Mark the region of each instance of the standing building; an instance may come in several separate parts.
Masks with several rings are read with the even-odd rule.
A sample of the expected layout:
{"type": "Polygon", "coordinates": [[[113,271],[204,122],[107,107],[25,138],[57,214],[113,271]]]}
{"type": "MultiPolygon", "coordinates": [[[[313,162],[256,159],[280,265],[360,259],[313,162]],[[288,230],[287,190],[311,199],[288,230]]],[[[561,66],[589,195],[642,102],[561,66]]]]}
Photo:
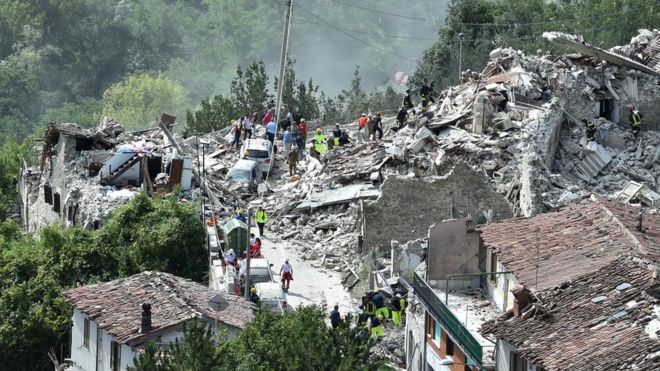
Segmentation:
{"type": "Polygon", "coordinates": [[[431,226],[427,262],[414,276],[412,301],[406,317],[407,370],[472,370],[537,371],[547,369],[595,370],[627,368],[654,369],[660,359],[660,343],[657,338],[660,310],[655,294],[660,250],[660,215],[654,212],[643,214],[639,208],[594,197],[553,211],[528,218],[512,219],[471,228],[468,220],[450,220],[431,226]],[[628,349],[625,354],[611,348],[618,346],[628,349]],[[635,327],[634,331],[623,330],[628,326],[635,327]]]}
{"type": "Polygon", "coordinates": [[[71,352],[72,370],[89,371],[124,371],[132,369],[135,358],[143,348],[145,343],[152,341],[161,346],[166,346],[182,338],[184,324],[194,319],[201,319],[217,330],[226,330],[230,337],[244,327],[254,318],[255,305],[240,296],[232,295],[223,296],[204,285],[166,273],[146,271],[129,277],[107,282],[75,288],[62,293],[66,300],[74,307],[71,342],[71,352]]]}

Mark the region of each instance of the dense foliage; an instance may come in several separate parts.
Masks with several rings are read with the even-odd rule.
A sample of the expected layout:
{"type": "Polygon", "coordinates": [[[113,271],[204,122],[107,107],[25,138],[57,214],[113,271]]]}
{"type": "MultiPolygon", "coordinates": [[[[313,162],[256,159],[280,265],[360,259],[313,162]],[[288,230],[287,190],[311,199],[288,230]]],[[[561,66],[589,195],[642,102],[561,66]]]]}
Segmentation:
{"type": "MultiPolygon", "coordinates": [[[[51,120],[75,121],[87,127],[100,122],[101,106],[108,112],[122,111],[130,128],[147,126],[154,117],[156,98],[148,98],[143,107],[140,98],[153,96],[140,93],[119,102],[129,104],[129,108],[116,107],[117,100],[105,101],[117,95],[103,95],[111,86],[132,86],[134,76],[159,76],[159,80],[170,79],[176,82],[175,97],[185,97],[195,104],[216,94],[229,95],[230,81],[238,64],[244,68],[255,60],[265,60],[263,67],[272,75],[278,68],[285,1],[255,0],[2,0],[0,6],[0,137],[8,136],[19,140],[51,120]],[[141,107],[145,116],[136,115],[141,107]]],[[[297,70],[306,80],[316,74],[333,94],[348,82],[353,65],[360,63],[368,73],[369,88],[391,78],[402,65],[413,67],[409,60],[430,44],[444,13],[444,1],[440,4],[435,0],[417,0],[402,11],[397,0],[361,0],[358,5],[348,1],[309,0],[295,4],[291,35],[291,56],[301,62],[297,70]],[[381,11],[423,14],[428,20],[422,22],[386,14],[381,11]],[[424,34],[423,40],[409,39],[424,34]]],[[[181,110],[177,100],[172,108],[166,101],[161,111],[174,110],[182,114],[195,106],[189,104],[181,110]]],[[[251,111],[254,107],[240,107],[251,111]]]]}
{"type": "Polygon", "coordinates": [[[214,336],[202,323],[194,322],[186,326],[184,340],[167,350],[160,351],[152,344],[146,345],[144,353],[137,357],[135,363],[137,371],[202,370],[276,370],[280,369],[295,370],[375,370],[381,368],[381,363],[369,359],[369,349],[371,344],[356,336],[358,329],[348,327],[349,320],[344,321],[338,329],[330,329],[325,322],[326,314],[324,308],[315,306],[307,306],[281,316],[264,311],[258,313],[255,321],[250,324],[233,339],[220,339],[219,345],[215,345],[214,336]]]}
{"type": "Polygon", "coordinates": [[[10,365],[17,370],[40,370],[53,369],[46,356],[48,350],[67,343],[66,335],[69,331],[71,310],[60,295],[61,291],[76,285],[110,280],[148,270],[164,271],[199,281],[206,279],[207,266],[206,251],[204,247],[204,230],[193,206],[180,204],[175,195],[162,199],[151,199],[144,195],[138,195],[129,203],[118,210],[104,227],[95,232],[55,225],[41,229],[38,238],[22,234],[18,225],[11,221],[0,222],[0,364],[10,365]]]}
{"type": "Polygon", "coordinates": [[[451,0],[444,28],[440,29],[438,41],[425,52],[418,65],[414,78],[416,83],[425,78],[435,81],[436,88],[440,88],[457,83],[460,46],[459,33],[464,33],[462,60],[464,69],[481,72],[491,50],[498,47],[510,47],[532,53],[539,49],[561,51],[557,46],[547,42],[541,36],[544,31],[557,31],[583,35],[587,43],[607,48],[628,43],[640,28],[657,28],[660,23],[660,3],[656,0],[623,0],[619,1],[597,0],[561,1],[527,0],[451,0]]]}

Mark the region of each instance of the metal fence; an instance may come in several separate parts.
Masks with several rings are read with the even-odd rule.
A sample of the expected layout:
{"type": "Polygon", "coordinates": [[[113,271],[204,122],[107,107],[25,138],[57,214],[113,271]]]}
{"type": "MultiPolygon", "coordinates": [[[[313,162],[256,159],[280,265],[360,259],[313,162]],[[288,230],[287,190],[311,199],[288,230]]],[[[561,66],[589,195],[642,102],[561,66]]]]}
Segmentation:
{"type": "Polygon", "coordinates": [[[444,328],[471,359],[482,367],[483,357],[483,350],[481,345],[469,331],[442,301],[428,285],[424,280],[415,273],[414,276],[413,289],[416,296],[422,301],[424,305],[434,318],[440,322],[444,328]]]}

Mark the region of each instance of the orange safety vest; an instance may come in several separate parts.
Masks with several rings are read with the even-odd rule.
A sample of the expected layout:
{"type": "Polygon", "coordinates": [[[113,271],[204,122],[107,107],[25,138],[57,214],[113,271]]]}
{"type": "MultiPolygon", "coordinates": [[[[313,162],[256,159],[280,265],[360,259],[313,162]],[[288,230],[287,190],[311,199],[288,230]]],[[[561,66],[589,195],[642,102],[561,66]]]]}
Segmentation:
{"type": "Polygon", "coordinates": [[[362,116],[358,121],[359,127],[363,128],[366,124],[368,119],[367,118],[366,116],[362,116]]]}

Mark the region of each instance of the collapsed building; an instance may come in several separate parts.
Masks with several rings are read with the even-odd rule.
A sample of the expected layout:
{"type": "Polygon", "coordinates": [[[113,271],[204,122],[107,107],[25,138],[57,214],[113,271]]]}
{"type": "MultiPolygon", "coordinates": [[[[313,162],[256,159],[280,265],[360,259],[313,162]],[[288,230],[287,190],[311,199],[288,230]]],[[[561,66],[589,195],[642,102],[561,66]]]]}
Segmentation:
{"type": "Polygon", "coordinates": [[[170,191],[179,184],[184,191],[192,191],[193,185],[192,158],[179,154],[156,129],[129,133],[111,119],[105,118],[97,128],[83,129],[73,123],[52,123],[47,127],[37,167],[24,166],[21,173],[20,188],[22,203],[21,215],[26,229],[33,232],[42,227],[59,221],[69,226],[80,226],[89,230],[98,229],[116,208],[140,191],[151,193],[170,191]]]}

